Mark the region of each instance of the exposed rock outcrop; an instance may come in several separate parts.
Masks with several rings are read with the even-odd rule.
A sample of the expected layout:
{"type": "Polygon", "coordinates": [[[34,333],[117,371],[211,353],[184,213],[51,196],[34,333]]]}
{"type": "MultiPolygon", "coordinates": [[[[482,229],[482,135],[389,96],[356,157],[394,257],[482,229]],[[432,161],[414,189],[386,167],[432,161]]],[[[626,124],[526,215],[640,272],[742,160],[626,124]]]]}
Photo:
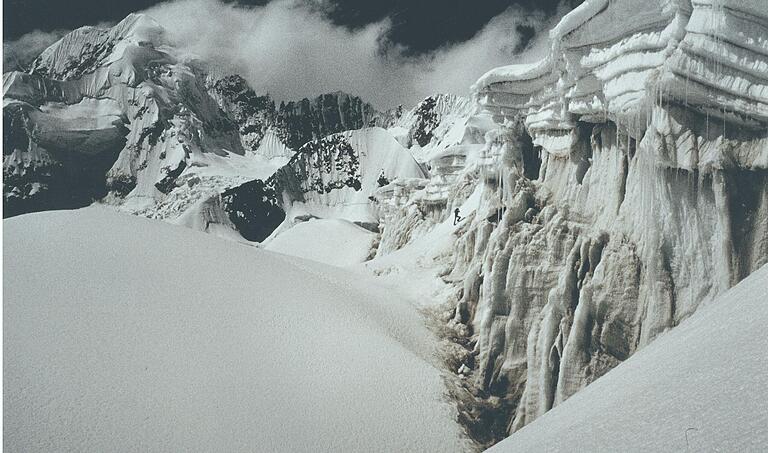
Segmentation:
{"type": "Polygon", "coordinates": [[[386,130],[375,127],[335,134],[305,143],[289,162],[266,181],[254,181],[229,190],[224,197],[225,208],[229,213],[232,221],[247,239],[261,241],[274,232],[286,219],[285,229],[291,226],[295,218],[309,216],[337,218],[362,223],[374,229],[378,222],[378,215],[371,196],[382,186],[382,180],[414,178],[423,178],[425,174],[408,150],[404,149],[386,130]]]}
{"type": "Polygon", "coordinates": [[[253,151],[257,151],[265,134],[270,130],[290,149],[297,150],[306,143],[335,133],[372,126],[382,126],[386,121],[387,115],[378,112],[375,108],[358,97],[341,92],[325,94],[312,99],[305,98],[299,101],[281,102],[278,108],[269,95],[258,95],[241,76],[231,75],[215,80],[208,80],[209,91],[221,108],[232,116],[239,127],[244,147],[253,151]]]}

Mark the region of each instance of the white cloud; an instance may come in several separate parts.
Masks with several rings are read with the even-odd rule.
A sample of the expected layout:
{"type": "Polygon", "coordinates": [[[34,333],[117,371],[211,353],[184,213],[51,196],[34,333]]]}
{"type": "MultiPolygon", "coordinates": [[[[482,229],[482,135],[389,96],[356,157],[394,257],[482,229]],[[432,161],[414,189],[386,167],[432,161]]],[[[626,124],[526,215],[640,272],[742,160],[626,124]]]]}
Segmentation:
{"type": "Polygon", "coordinates": [[[39,30],[35,30],[22,36],[16,40],[3,42],[3,72],[14,70],[26,70],[29,65],[42,51],[65,35],[68,32],[64,30],[57,30],[49,32],[44,32],[39,30]]]}
{"type": "MultiPolygon", "coordinates": [[[[467,95],[471,84],[486,71],[497,66],[514,63],[517,58],[513,51],[520,39],[516,30],[517,24],[528,24],[540,29],[546,26],[540,17],[524,16],[512,8],[493,19],[471,40],[418,57],[405,57],[402,47],[389,47],[387,53],[382,53],[380,44],[390,24],[385,20],[354,31],[333,24],[320,12],[320,8],[307,6],[307,2],[296,0],[277,0],[263,7],[249,8],[223,3],[219,0],[176,0],[153,7],[146,11],[168,29],[170,38],[178,48],[221,66],[223,72],[234,71],[244,76],[258,92],[267,92],[279,100],[315,96],[322,93],[340,90],[358,95],[381,108],[402,104],[410,105],[433,93],[452,93],[467,95]]],[[[428,27],[438,24],[424,24],[428,27]]]]}

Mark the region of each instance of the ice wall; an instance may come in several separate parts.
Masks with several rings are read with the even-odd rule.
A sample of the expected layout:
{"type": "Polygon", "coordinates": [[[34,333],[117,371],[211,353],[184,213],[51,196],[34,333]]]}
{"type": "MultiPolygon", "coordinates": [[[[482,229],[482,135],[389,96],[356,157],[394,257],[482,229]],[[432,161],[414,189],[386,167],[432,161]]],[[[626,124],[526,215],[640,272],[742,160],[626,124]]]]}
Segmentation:
{"type": "Polygon", "coordinates": [[[458,170],[448,164],[426,184],[392,205],[401,212],[385,227],[379,254],[404,246],[468,199],[468,185],[482,192],[476,208],[458,231],[445,279],[461,287],[452,325],[467,337],[468,350],[462,369],[466,399],[461,405],[465,421],[476,440],[489,445],[533,420],[593,381],[768,261],[768,46],[768,14],[762,1],[652,0],[587,0],[552,29],[549,55],[538,63],[493,69],[474,85],[479,115],[490,115],[496,124],[485,132],[483,150],[458,170]],[[431,187],[443,188],[445,201],[434,214],[424,214],[424,200],[431,187]],[[453,173],[446,187],[446,173],[453,173]]]}

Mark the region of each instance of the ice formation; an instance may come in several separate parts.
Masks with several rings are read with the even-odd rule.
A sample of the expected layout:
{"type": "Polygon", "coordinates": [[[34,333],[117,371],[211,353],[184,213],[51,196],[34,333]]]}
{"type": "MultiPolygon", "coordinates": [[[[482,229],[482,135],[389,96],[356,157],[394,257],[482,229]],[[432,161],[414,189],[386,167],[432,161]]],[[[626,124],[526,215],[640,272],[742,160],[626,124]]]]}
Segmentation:
{"type": "Polygon", "coordinates": [[[465,419],[477,441],[491,443],[519,429],[586,386],[768,261],[768,142],[766,135],[768,98],[766,10],[760,1],[655,0],[650,2],[587,0],[552,29],[550,53],[538,63],[497,68],[484,75],[473,87],[479,110],[460,145],[438,155],[429,182],[383,188],[379,195],[388,201],[379,256],[418,241],[436,223],[443,222],[476,191],[483,192],[465,222],[455,232],[456,240],[443,276],[461,288],[453,323],[468,336],[467,395],[465,419]],[[488,114],[496,124],[488,128],[488,114]]]}
{"type": "Polygon", "coordinates": [[[698,311],[678,327],[665,334],[602,378],[541,418],[493,448],[492,452],[653,451],[761,451],[768,442],[768,416],[764,399],[759,397],[768,383],[768,375],[762,370],[766,356],[765,344],[754,339],[765,337],[764,327],[768,319],[768,266],[764,266],[743,281],[717,298],[712,305],[698,311]]]}

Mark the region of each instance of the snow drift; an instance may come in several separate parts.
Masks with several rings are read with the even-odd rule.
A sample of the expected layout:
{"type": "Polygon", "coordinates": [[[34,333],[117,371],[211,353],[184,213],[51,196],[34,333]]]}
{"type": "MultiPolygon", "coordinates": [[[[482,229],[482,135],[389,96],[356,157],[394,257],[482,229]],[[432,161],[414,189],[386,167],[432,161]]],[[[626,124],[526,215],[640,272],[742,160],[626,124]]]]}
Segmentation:
{"type": "Polygon", "coordinates": [[[264,243],[265,247],[268,250],[337,266],[349,266],[364,262],[372,255],[376,234],[348,221],[337,219],[327,219],[311,218],[306,221],[299,222],[264,243]]]}
{"type": "Polygon", "coordinates": [[[433,363],[434,341],[413,306],[366,279],[342,271],[162,223],[93,207],[84,210],[23,215],[4,221],[4,447],[16,451],[106,451],[116,449],[159,451],[458,451],[466,448],[451,407],[443,398],[443,382],[433,363]]]}

